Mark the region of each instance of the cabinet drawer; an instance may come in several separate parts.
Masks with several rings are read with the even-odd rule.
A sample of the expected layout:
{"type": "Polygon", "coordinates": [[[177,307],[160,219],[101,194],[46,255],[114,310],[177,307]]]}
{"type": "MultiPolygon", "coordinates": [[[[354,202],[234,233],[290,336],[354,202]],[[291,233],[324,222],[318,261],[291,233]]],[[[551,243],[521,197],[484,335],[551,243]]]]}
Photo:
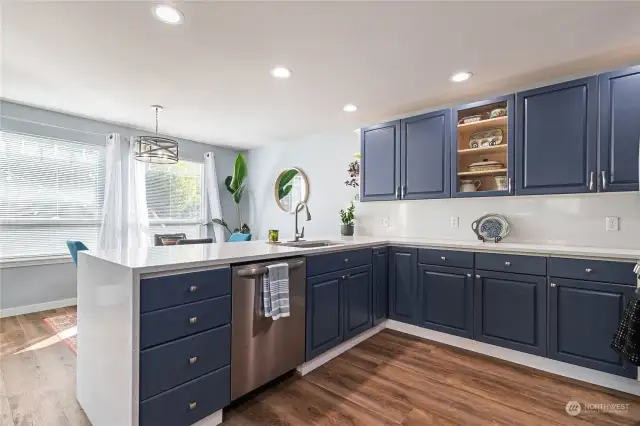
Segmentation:
{"type": "Polygon", "coordinates": [[[465,268],[473,268],[473,252],[463,252],[447,250],[423,249],[418,249],[418,263],[424,264],[445,266],[465,268]]]}
{"type": "Polygon", "coordinates": [[[371,264],[372,258],[372,250],[369,248],[357,250],[346,251],[324,254],[307,257],[307,276],[313,276],[350,268],[371,264]]]}
{"type": "Polygon", "coordinates": [[[555,258],[553,257],[549,259],[549,275],[554,277],[571,278],[584,280],[626,284],[636,286],[637,278],[633,270],[634,264],[630,263],[579,259],[555,258]]]}
{"type": "Polygon", "coordinates": [[[143,279],[140,282],[140,312],[144,313],[157,310],[230,294],[231,290],[231,275],[230,268],[219,269],[143,279]]]}
{"type": "Polygon", "coordinates": [[[140,355],[140,400],[144,400],[208,373],[230,364],[230,351],[231,325],[226,325],[215,329],[181,339],[146,350],[142,351],[140,355]]]}
{"type": "Polygon", "coordinates": [[[547,269],[547,257],[542,257],[504,254],[480,253],[476,253],[476,269],[502,272],[528,274],[533,275],[546,275],[547,269]]]}
{"type": "Polygon", "coordinates": [[[227,366],[149,399],[140,404],[140,426],[158,426],[162,425],[181,426],[189,426],[212,414],[222,408],[230,402],[230,367],[227,366]]]}
{"type": "Polygon", "coordinates": [[[207,330],[222,325],[230,323],[231,317],[231,296],[224,296],[216,298],[153,312],[141,315],[140,322],[140,344],[142,350],[153,346],[207,330]]]}

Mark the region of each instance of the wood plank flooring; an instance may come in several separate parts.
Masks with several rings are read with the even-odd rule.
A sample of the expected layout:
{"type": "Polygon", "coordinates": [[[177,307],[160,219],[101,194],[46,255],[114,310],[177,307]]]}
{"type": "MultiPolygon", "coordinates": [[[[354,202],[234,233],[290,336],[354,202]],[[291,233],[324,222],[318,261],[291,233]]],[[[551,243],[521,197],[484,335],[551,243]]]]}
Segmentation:
{"type": "MultiPolygon", "coordinates": [[[[304,377],[290,376],[234,403],[225,413],[225,426],[300,425],[364,425],[484,425],[489,424],[524,425],[640,425],[640,398],[575,381],[396,332],[385,330],[304,377]],[[570,400],[592,404],[629,404],[629,409],[618,412],[582,412],[573,418],[566,413],[565,406],[570,400]]],[[[75,356],[65,344],[41,322],[43,317],[58,315],[76,308],[67,308],[40,313],[0,319],[0,426],[91,426],[75,398],[75,356]]]]}

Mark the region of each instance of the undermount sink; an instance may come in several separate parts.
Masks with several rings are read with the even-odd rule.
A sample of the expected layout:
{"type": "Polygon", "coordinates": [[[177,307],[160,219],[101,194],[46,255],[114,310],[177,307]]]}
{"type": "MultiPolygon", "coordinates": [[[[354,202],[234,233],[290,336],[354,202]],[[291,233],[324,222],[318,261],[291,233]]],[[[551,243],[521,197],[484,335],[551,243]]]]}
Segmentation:
{"type": "Polygon", "coordinates": [[[343,244],[342,242],[338,242],[326,240],[308,241],[301,240],[296,242],[294,241],[289,241],[281,243],[280,245],[283,246],[291,247],[306,248],[323,247],[343,244]]]}

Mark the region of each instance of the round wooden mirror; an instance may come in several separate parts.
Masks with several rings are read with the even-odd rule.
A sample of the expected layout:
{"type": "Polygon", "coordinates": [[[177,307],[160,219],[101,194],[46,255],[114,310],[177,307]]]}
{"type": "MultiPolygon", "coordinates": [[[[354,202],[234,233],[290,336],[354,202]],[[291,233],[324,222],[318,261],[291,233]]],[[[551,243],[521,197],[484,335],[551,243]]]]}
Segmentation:
{"type": "Polygon", "coordinates": [[[289,168],[282,171],[278,176],[274,185],[274,196],[277,204],[280,209],[291,214],[295,213],[295,206],[300,202],[307,202],[309,195],[309,183],[306,175],[299,168],[289,168]]]}

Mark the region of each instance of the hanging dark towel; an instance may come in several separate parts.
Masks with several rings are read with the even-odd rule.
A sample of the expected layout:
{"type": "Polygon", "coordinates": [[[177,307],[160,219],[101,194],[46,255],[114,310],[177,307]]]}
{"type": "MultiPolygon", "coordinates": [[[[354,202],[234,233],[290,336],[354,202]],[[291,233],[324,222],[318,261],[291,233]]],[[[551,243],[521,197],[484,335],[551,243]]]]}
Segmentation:
{"type": "Polygon", "coordinates": [[[629,302],[627,306],[620,324],[611,344],[611,347],[617,352],[626,358],[634,365],[640,366],[640,293],[636,291],[629,302]]]}

